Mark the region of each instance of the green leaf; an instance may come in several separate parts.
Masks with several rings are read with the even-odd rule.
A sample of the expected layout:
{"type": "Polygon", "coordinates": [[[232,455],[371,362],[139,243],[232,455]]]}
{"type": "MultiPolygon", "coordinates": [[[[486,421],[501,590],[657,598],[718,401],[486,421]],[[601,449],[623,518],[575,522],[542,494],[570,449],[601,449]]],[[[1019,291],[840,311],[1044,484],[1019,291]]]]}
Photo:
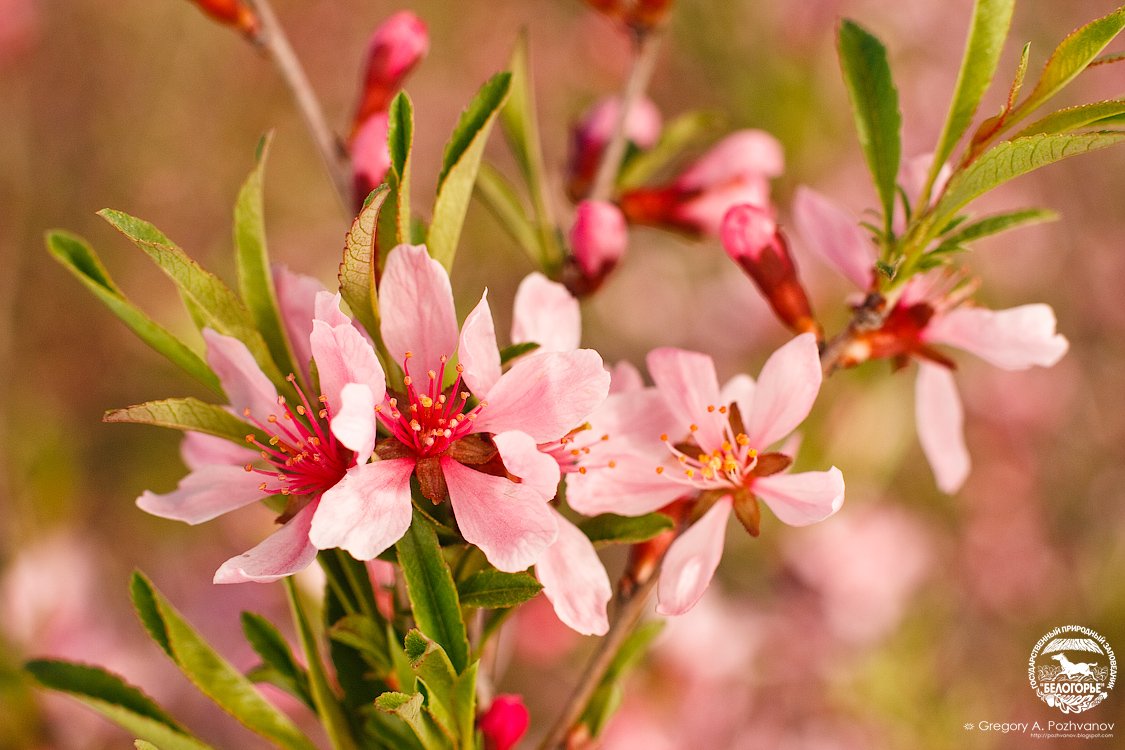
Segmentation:
{"type": "Polygon", "coordinates": [[[145,694],[116,675],[97,667],[52,660],[35,660],[25,664],[25,669],[43,687],[66,693],[135,735],[159,744],[166,750],[206,750],[210,747],[191,735],[145,694]]]}
{"type": "Polygon", "coordinates": [[[1125,114],[1125,99],[1117,99],[1066,108],[1050,114],[1028,125],[1015,135],[1015,138],[1046,133],[1065,133],[1093,125],[1101,125],[1108,118],[1113,118],[1125,114]]]}
{"type": "Polygon", "coordinates": [[[988,87],[993,79],[1010,26],[1016,0],[976,0],[972,22],[950,110],[937,146],[924,193],[927,197],[942,167],[971,122],[988,87]]]}
{"type": "Polygon", "coordinates": [[[622,684],[628,673],[643,656],[649,646],[664,627],[663,621],[651,621],[640,626],[627,637],[618,651],[590,700],[581,721],[588,726],[593,737],[598,737],[620,704],[622,696],[622,684]]]}
{"type": "Polygon", "coordinates": [[[617,543],[633,544],[646,541],[665,531],[671,530],[674,526],[673,519],[663,514],[656,512],[641,516],[629,517],[612,514],[602,514],[579,523],[580,530],[595,544],[604,544],[617,543]]]}
{"type": "Polygon", "coordinates": [[[501,226],[524,251],[535,264],[542,265],[545,261],[536,227],[528,216],[522,201],[513,185],[503,175],[485,162],[480,167],[474,189],[476,197],[481,200],[493,215],[501,226]]]}
{"type": "Polygon", "coordinates": [[[724,119],[720,113],[701,111],[695,111],[680,115],[664,127],[657,143],[650,149],[636,153],[623,167],[618,183],[620,189],[627,190],[639,187],[654,178],[688,148],[719,130],[724,119]]]}
{"type": "Polygon", "coordinates": [[[268,439],[260,431],[229,413],[224,408],[189,397],[159,400],[108,411],[103,416],[103,422],[144,424],[182,430],[200,432],[223,438],[245,445],[247,435],[253,434],[261,443],[268,439]]]}
{"type": "Polygon", "coordinates": [[[860,142],[882,203],[885,227],[889,236],[895,201],[895,188],[901,155],[901,115],[899,111],[898,94],[893,82],[885,48],[879,40],[854,22],[846,19],[840,25],[838,39],[838,51],[846,85],[852,104],[854,118],[860,142]]]}
{"type": "Polygon", "coordinates": [[[375,705],[378,710],[398,716],[408,724],[425,750],[452,750],[455,746],[452,738],[443,727],[438,724],[431,712],[423,706],[423,696],[419,693],[408,695],[401,693],[385,693],[376,699],[375,705]]]}
{"type": "Polygon", "coordinates": [[[1035,87],[1028,96],[1013,112],[1010,120],[1014,121],[1032,111],[1055,95],[1098,58],[1103,49],[1125,28],[1125,6],[1074,31],[1063,40],[1049,58],[1035,87]]]}
{"type": "Polygon", "coordinates": [[[309,685],[308,674],[296,661],[288,643],[274,625],[261,615],[249,612],[242,612],[241,617],[242,630],[250,645],[262,660],[265,670],[254,670],[259,676],[266,674],[272,677],[280,678],[281,686],[311,708],[315,708],[309,685]]]}
{"type": "Polygon", "coordinates": [[[344,617],[333,624],[327,633],[331,640],[348,646],[358,651],[376,672],[378,676],[384,676],[390,673],[393,667],[388,655],[389,645],[385,627],[366,615],[360,614],[352,614],[344,617]]]}
{"type": "Polygon", "coordinates": [[[409,96],[404,92],[400,92],[392,102],[388,114],[388,148],[391,159],[391,171],[395,208],[394,216],[396,220],[396,244],[409,242],[411,235],[411,215],[410,196],[411,176],[410,159],[412,151],[414,124],[413,106],[409,96]]]}
{"type": "Polygon", "coordinates": [[[458,674],[467,667],[469,650],[465,626],[462,620],[459,599],[450,570],[443,556],[434,527],[425,516],[415,510],[411,525],[406,533],[395,546],[397,557],[403,572],[415,620],[420,630],[443,647],[458,674]]]}
{"type": "MultiPolygon", "coordinates": [[[[326,580],[322,620],[329,635],[329,651],[338,681],[344,692],[344,703],[353,715],[363,707],[370,706],[378,695],[386,690],[387,686],[378,682],[365,656],[350,646],[331,638],[332,629],[339,622],[362,607],[358,602],[356,590],[344,583],[350,579],[344,566],[358,563],[342,550],[320,552],[317,560],[325,572],[326,580]]],[[[395,638],[384,638],[389,643],[395,638]]],[[[366,599],[367,590],[361,593],[366,599]]],[[[384,717],[390,722],[392,717],[384,717]]]]}
{"type": "Polygon", "coordinates": [[[934,211],[934,224],[940,226],[971,201],[1013,178],[1069,157],[1106,148],[1125,140],[1125,132],[1108,131],[1088,134],[1041,134],[1002,142],[983,154],[973,163],[952,178],[934,211]]]}
{"type": "Polygon", "coordinates": [[[334,750],[358,750],[342,706],[329,683],[319,649],[308,618],[305,612],[292,577],[285,577],[284,583],[297,631],[308,666],[309,687],[316,710],[327,735],[331,746],[334,750]]]}
{"type": "Polygon", "coordinates": [[[346,234],[344,251],[338,272],[338,278],[341,296],[355,317],[375,340],[379,340],[379,321],[376,280],[377,276],[378,252],[376,241],[376,229],[380,213],[390,190],[382,184],[371,193],[346,234]]]}
{"type": "Polygon", "coordinates": [[[538,126],[538,119],[531,71],[528,33],[526,27],[520,34],[510,60],[509,69],[511,76],[510,96],[501,111],[501,126],[527,184],[534,208],[538,230],[537,251],[532,256],[545,269],[560,267],[563,259],[563,253],[559,243],[547,186],[546,173],[538,126]]]}
{"type": "Polygon", "coordinates": [[[81,237],[56,229],[47,233],[46,242],[49,253],[148,345],[212,390],[221,395],[222,389],[218,379],[201,357],[168,331],[153,321],[127,299],[111,278],[93,249],[81,237]]]}
{"type": "Polygon", "coordinates": [[[526,572],[508,573],[493,569],[484,569],[473,574],[458,586],[458,593],[462,606],[469,607],[493,609],[515,606],[533,598],[542,590],[542,586],[535,577],[526,572]]]}
{"type": "Polygon", "coordinates": [[[463,113],[445,150],[428,240],[429,253],[449,271],[452,266],[462,228],[484,149],[493,124],[509,93],[511,73],[501,71],[485,83],[463,113]]]}
{"type": "Polygon", "coordinates": [[[500,351],[501,364],[506,364],[511,361],[522,355],[536,350],[540,348],[540,344],[536,342],[525,342],[518,344],[513,344],[500,351]]]}
{"type": "Polygon", "coordinates": [[[292,750],[315,750],[315,746],[286,715],[271,704],[257,691],[252,682],[218,654],[201,638],[143,574],[134,572],[130,587],[133,601],[142,622],[178,667],[200,691],[248,728],[284,748],[292,750]]]}
{"type": "Polygon", "coordinates": [[[286,373],[300,371],[294,364],[292,352],[282,323],[268,255],[264,222],[263,189],[264,168],[273,136],[271,132],[262,137],[258,147],[256,166],[243,184],[234,207],[234,237],[240,294],[266,344],[275,363],[286,373]]]}
{"type": "Polygon", "coordinates": [[[1000,233],[1024,225],[1053,221],[1059,219],[1058,214],[1050,210],[1038,209],[1024,209],[986,217],[964,226],[954,234],[948,236],[941,244],[960,245],[979,238],[1000,233]]]}
{"type": "Polygon", "coordinates": [[[218,278],[200,266],[151,224],[119,211],[104,209],[98,214],[145,252],[176,285],[187,306],[202,318],[200,322],[218,332],[241,340],[247,347],[264,373],[278,385],[284,385],[284,379],[272,358],[268,348],[249,311],[235,293],[218,278]]]}
{"type": "Polygon", "coordinates": [[[159,748],[151,743],[145,741],[140,739],[134,740],[134,747],[138,750],[160,750],[159,748]]]}
{"type": "Polygon", "coordinates": [[[405,638],[405,651],[415,675],[425,686],[427,691],[427,705],[438,722],[453,731],[461,747],[471,747],[473,743],[475,711],[475,682],[477,667],[476,662],[458,676],[446,653],[439,645],[416,630],[411,630],[405,638]]]}

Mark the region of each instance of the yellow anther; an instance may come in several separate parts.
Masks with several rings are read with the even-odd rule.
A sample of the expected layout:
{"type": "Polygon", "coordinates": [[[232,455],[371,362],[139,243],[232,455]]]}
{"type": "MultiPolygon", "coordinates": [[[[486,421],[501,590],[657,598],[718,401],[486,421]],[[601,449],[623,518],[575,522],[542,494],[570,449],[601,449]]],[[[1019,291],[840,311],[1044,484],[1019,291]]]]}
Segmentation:
{"type": "Polygon", "coordinates": [[[412,430],[417,432],[421,430],[421,424],[416,420],[411,420],[409,424],[412,430]]]}
{"type": "Polygon", "coordinates": [[[323,409],[318,412],[318,417],[322,419],[326,419],[328,415],[327,409],[323,409]]]}
{"type": "Polygon", "coordinates": [[[467,401],[470,396],[469,392],[465,391],[461,391],[459,395],[462,400],[466,400],[467,401]]]}
{"type": "Polygon", "coordinates": [[[404,357],[405,359],[409,359],[413,357],[414,356],[412,352],[408,351],[404,353],[404,357]]]}
{"type": "Polygon", "coordinates": [[[245,441],[248,443],[252,443],[255,442],[255,436],[252,434],[247,434],[245,437],[245,441]]]}
{"type": "Polygon", "coordinates": [[[722,444],[721,449],[724,452],[730,452],[733,448],[732,444],[728,441],[724,441],[722,444]]]}
{"type": "Polygon", "coordinates": [[[685,470],[685,475],[689,478],[694,478],[695,474],[695,470],[690,468],[689,468],[685,470]]]}
{"type": "Polygon", "coordinates": [[[259,484],[258,489],[263,492],[267,491],[267,482],[263,482],[259,484]]]}
{"type": "Polygon", "coordinates": [[[408,386],[412,385],[413,380],[411,376],[405,376],[404,379],[404,385],[408,386]]]}
{"type": "Polygon", "coordinates": [[[738,464],[733,460],[727,460],[723,465],[724,471],[729,472],[734,472],[738,469],[738,464]]]}
{"type": "Polygon", "coordinates": [[[712,413],[715,412],[716,408],[714,405],[708,405],[707,408],[708,413],[712,413]]]}
{"type": "Polygon", "coordinates": [[[702,464],[708,463],[711,457],[707,454],[700,453],[697,457],[698,462],[702,464]]]}
{"type": "Polygon", "coordinates": [[[679,455],[678,459],[681,464],[685,464],[689,461],[688,460],[687,456],[683,455],[679,455]]]}
{"type": "Polygon", "coordinates": [[[749,444],[749,440],[748,436],[744,433],[739,433],[736,437],[736,441],[738,445],[744,447],[749,444]]]}
{"type": "Polygon", "coordinates": [[[448,356],[443,354],[439,357],[439,361],[443,364],[447,362],[448,362],[448,356]]]}
{"type": "Polygon", "coordinates": [[[719,408],[720,415],[721,414],[726,414],[728,410],[726,406],[723,406],[719,408]]]}
{"type": "Polygon", "coordinates": [[[573,449],[569,451],[570,454],[575,457],[579,457],[583,453],[578,449],[573,449]]]}
{"type": "Polygon", "coordinates": [[[286,380],[291,383],[293,383],[297,380],[295,374],[291,373],[286,376],[286,380]]]}
{"type": "Polygon", "coordinates": [[[580,467],[578,470],[579,473],[585,475],[587,472],[587,468],[585,467],[580,467]]]}
{"type": "Polygon", "coordinates": [[[252,464],[248,464],[250,463],[244,465],[244,469],[248,472],[252,472],[253,470],[252,464]]]}
{"type": "Polygon", "coordinates": [[[656,473],[659,475],[664,473],[665,468],[663,466],[659,466],[657,467],[656,468],[656,473]]]}
{"type": "Polygon", "coordinates": [[[755,449],[751,449],[748,453],[749,457],[752,458],[756,458],[758,455],[758,451],[755,449]]]}
{"type": "Polygon", "coordinates": [[[327,396],[322,394],[318,396],[317,400],[321,403],[323,404],[327,404],[328,398],[327,400],[327,396]]]}
{"type": "Polygon", "coordinates": [[[249,417],[251,416],[251,412],[249,408],[244,408],[243,412],[243,416],[249,417]]]}
{"type": "Polygon", "coordinates": [[[303,416],[306,414],[306,410],[304,406],[302,405],[298,405],[296,409],[296,410],[298,414],[303,416]]]}
{"type": "Polygon", "coordinates": [[[714,472],[712,468],[708,467],[704,467],[701,472],[705,479],[714,479],[714,472]]]}
{"type": "Polygon", "coordinates": [[[610,460],[608,463],[608,467],[612,469],[612,468],[616,468],[617,464],[615,460],[610,460]]]}
{"type": "Polygon", "coordinates": [[[464,371],[464,367],[463,365],[459,363],[456,367],[456,372],[461,375],[464,371]]]}
{"type": "Polygon", "coordinates": [[[434,402],[430,397],[422,395],[424,396],[420,396],[419,401],[424,408],[431,408],[434,402]]]}
{"type": "Polygon", "coordinates": [[[277,436],[272,436],[268,441],[270,445],[272,445],[276,446],[280,441],[279,437],[277,436]]]}
{"type": "Polygon", "coordinates": [[[660,440],[663,442],[668,442],[669,438],[668,434],[664,433],[660,435],[660,440]]]}
{"type": "Polygon", "coordinates": [[[609,436],[610,435],[606,434],[602,436],[601,436],[600,440],[603,441],[607,441],[609,440],[609,436]]]}
{"type": "Polygon", "coordinates": [[[695,424],[691,424],[690,426],[689,424],[689,430],[694,433],[694,432],[698,431],[699,427],[695,424]]]}
{"type": "Polygon", "coordinates": [[[268,422],[272,424],[277,423],[278,419],[276,415],[271,414],[267,419],[268,422]]]}

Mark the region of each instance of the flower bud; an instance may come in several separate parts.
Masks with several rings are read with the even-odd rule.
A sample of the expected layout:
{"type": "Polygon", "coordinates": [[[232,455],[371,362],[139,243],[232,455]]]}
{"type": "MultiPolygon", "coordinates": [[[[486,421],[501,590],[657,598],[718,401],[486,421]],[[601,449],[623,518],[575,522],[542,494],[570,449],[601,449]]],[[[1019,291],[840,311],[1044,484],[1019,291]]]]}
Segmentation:
{"type": "Polygon", "coordinates": [[[414,67],[428,52],[429,43],[427,27],[421,19],[409,11],[401,11],[391,16],[378,26],[371,36],[368,47],[362,92],[353,125],[353,134],[359,130],[371,115],[386,111],[405,78],[414,67]]]}
{"type": "Polygon", "coordinates": [[[586,0],[587,4],[604,15],[612,19],[623,23],[638,34],[645,33],[662,24],[667,18],[673,4],[673,0],[586,0]]]}
{"type": "Polygon", "coordinates": [[[729,135],[704,154],[669,185],[631,190],[621,196],[620,205],[629,222],[671,229],[693,236],[718,236],[724,216],[733,205],[747,204],[766,209],[771,205],[769,179],[779,176],[784,170],[784,159],[780,144],[774,137],[760,130],[743,130],[729,135]]]}
{"type": "MultiPolygon", "coordinates": [[[[616,125],[620,109],[619,98],[611,97],[600,101],[586,112],[572,133],[570,158],[568,164],[568,193],[573,200],[579,201],[588,194],[598,169],[602,156],[616,125]]],[[[640,149],[649,149],[658,141],[662,127],[662,116],[653,102],[645,96],[638,100],[629,113],[625,123],[625,137],[640,149]]]]}
{"type": "Polygon", "coordinates": [[[251,39],[256,37],[260,29],[260,23],[255,13],[246,3],[239,0],[190,0],[206,14],[221,23],[233,27],[251,39]]]}
{"type": "Polygon", "coordinates": [[[576,217],[569,234],[572,264],[565,280],[567,286],[576,297],[591,293],[597,289],[617,264],[625,252],[628,242],[628,232],[624,217],[614,204],[602,201],[584,201],[578,205],[576,217]]]}
{"type": "Polygon", "coordinates": [[[764,209],[751,205],[739,205],[730,209],[722,223],[721,240],[728,255],[750,276],[777,316],[786,326],[798,333],[812,332],[820,339],[821,331],[813,316],[807,296],[799,280],[786,240],[780,232],[772,215],[764,209]]]}
{"type": "Polygon", "coordinates": [[[353,137],[350,148],[353,172],[355,209],[358,211],[369,193],[384,181],[386,173],[390,166],[390,157],[387,144],[388,124],[388,115],[384,112],[376,112],[366,120],[353,137]]]}
{"type": "Polygon", "coordinates": [[[520,696],[509,694],[496,695],[486,712],[478,718],[478,726],[483,737],[485,750],[509,750],[515,746],[527,731],[530,721],[529,713],[520,696]]]}

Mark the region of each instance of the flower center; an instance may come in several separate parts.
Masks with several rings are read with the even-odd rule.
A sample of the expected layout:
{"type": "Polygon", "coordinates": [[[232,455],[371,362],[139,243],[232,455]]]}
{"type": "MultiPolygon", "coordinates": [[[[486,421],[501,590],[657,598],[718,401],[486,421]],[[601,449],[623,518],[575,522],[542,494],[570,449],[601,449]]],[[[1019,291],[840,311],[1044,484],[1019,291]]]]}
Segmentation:
{"type": "Polygon", "coordinates": [[[563,473],[578,473],[585,474],[590,469],[616,468],[616,460],[605,457],[606,449],[600,447],[609,443],[611,437],[606,433],[599,437],[592,433],[590,425],[586,423],[574,429],[558,440],[538,445],[539,451],[549,455],[555,459],[563,473]]]}
{"type": "MultiPolygon", "coordinates": [[[[758,463],[758,451],[749,445],[750,441],[745,433],[732,427],[728,418],[723,425],[723,440],[717,448],[709,452],[702,450],[694,438],[700,427],[694,423],[689,426],[689,439],[680,443],[673,443],[666,433],[659,437],[679,466],[659,465],[655,471],[673,481],[701,489],[723,489],[745,487],[758,463]]],[[[706,410],[726,415],[730,411],[727,406],[717,407],[709,405],[706,410]]]]}
{"type": "Polygon", "coordinates": [[[248,408],[242,413],[248,420],[268,436],[266,443],[261,443],[254,434],[246,435],[247,442],[259,449],[261,458],[273,468],[269,469],[257,468],[250,464],[245,465],[246,471],[260,474],[268,478],[259,485],[260,490],[268,494],[318,496],[334,486],[356,462],[354,453],[339,443],[328,428],[329,412],[326,399],[322,394],[318,400],[318,407],[314,409],[306,395],[297,383],[294,375],[290,374],[287,379],[297,391],[302,403],[291,409],[283,396],[278,396],[279,414],[270,414],[265,424],[253,417],[248,408]]]}
{"type": "Polygon", "coordinates": [[[393,397],[375,408],[378,419],[395,438],[419,457],[437,456],[445,452],[453,442],[472,433],[474,420],[487,403],[483,401],[466,412],[466,407],[470,396],[469,391],[461,389],[463,368],[459,363],[456,367],[457,377],[447,394],[442,387],[448,357],[442,354],[438,371],[430,370],[426,373],[426,380],[421,383],[410,373],[409,362],[413,355],[407,351],[403,362],[406,408],[400,408],[399,399],[393,397]]]}

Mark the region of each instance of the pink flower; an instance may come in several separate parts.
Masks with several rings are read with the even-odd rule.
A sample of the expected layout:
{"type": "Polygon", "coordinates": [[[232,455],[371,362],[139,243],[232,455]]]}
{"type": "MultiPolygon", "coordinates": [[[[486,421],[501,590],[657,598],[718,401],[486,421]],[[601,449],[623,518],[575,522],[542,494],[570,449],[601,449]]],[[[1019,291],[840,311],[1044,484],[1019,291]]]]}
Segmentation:
{"type": "Polygon", "coordinates": [[[781,175],[784,170],[784,159],[781,145],[772,135],[760,130],[741,130],[728,136],[714,146],[670,184],[665,186],[630,190],[620,197],[620,206],[625,216],[632,223],[670,228],[694,236],[719,236],[722,221],[729,209],[735,205],[748,204],[772,212],[769,180],[781,175]]]}
{"type": "Polygon", "coordinates": [[[512,750],[527,731],[530,721],[529,713],[520,696],[511,694],[502,694],[495,697],[487,710],[478,719],[478,726],[483,737],[485,750],[512,750]]]}
{"type": "Polygon", "coordinates": [[[575,294],[584,295],[597,290],[625,253],[628,242],[627,226],[623,215],[614,204],[603,201],[583,201],[578,205],[575,220],[570,229],[569,238],[574,273],[566,280],[568,286],[575,294]]]}
{"type": "Polygon", "coordinates": [[[720,390],[712,359],[705,355],[676,349],[657,349],[649,354],[648,366],[657,388],[621,395],[623,403],[607,404],[618,421],[632,408],[642,419],[654,414],[668,426],[658,437],[628,426],[606,450],[616,452],[606,470],[576,475],[568,479],[568,500],[578,511],[588,513],[609,511],[634,516],[653,511],[682,496],[696,497],[695,513],[703,515],[672,543],[664,562],[658,589],[659,613],[680,614],[689,610],[705,592],[721,557],[726,525],[732,510],[751,534],[758,534],[759,501],[765,502],[783,523],[805,526],[833,515],[843,503],[844,485],[839,469],[783,475],[792,458],[767,449],[790,433],[807,416],[818,393],[822,377],[816,340],[812,334],[801,334],[773,354],[767,362],[757,383],[745,375],[736,376],[720,390]],[[664,408],[641,408],[655,398],[663,402],[664,408]]]}
{"type": "Polygon", "coordinates": [[[486,295],[467,318],[459,337],[448,274],[421,246],[399,246],[389,254],[379,290],[383,339],[392,358],[402,363],[405,392],[394,394],[352,382],[341,387],[342,406],[332,419],[332,431],[342,444],[365,456],[373,447],[378,460],[359,466],[335,491],[324,496],[309,533],[317,548],[342,547],[359,559],[374,558],[400,538],[411,521],[410,476],[417,476],[422,494],[437,504],[448,496],[462,536],[480,548],[495,567],[508,572],[522,570],[535,563],[559,535],[556,516],[532,481],[517,482],[489,470],[497,456],[507,469],[539,466],[536,443],[560,439],[583,420],[607,395],[609,378],[596,351],[534,351],[503,372],[486,295]],[[445,387],[449,359],[456,353],[461,361],[451,374],[452,387],[445,387]],[[376,441],[376,424],[381,424],[390,436],[376,441]]]}
{"type": "MultiPolygon", "coordinates": [[[[951,372],[956,364],[933,345],[948,345],[968,351],[1000,368],[1013,370],[1053,366],[1068,350],[1068,341],[1057,332],[1054,310],[1042,303],[995,311],[969,304],[957,279],[939,269],[909,280],[893,303],[880,328],[858,335],[845,354],[844,366],[852,366],[875,358],[892,358],[902,364],[913,358],[919,361],[915,408],[918,437],[941,491],[952,494],[962,486],[970,471],[970,459],[963,435],[963,410],[951,372]]],[[[794,205],[795,220],[807,246],[864,291],[874,285],[874,248],[866,235],[846,213],[815,192],[800,187],[794,205]]]]}
{"type": "MultiPolygon", "coordinates": [[[[619,114],[620,105],[617,97],[610,97],[601,100],[587,111],[573,130],[571,138],[571,150],[568,162],[567,189],[571,198],[577,201],[585,198],[591,187],[604,151],[611,137],[619,114]]],[[[654,103],[646,97],[642,97],[629,112],[625,124],[626,137],[640,149],[651,149],[659,138],[662,127],[662,116],[654,103]]]]}

